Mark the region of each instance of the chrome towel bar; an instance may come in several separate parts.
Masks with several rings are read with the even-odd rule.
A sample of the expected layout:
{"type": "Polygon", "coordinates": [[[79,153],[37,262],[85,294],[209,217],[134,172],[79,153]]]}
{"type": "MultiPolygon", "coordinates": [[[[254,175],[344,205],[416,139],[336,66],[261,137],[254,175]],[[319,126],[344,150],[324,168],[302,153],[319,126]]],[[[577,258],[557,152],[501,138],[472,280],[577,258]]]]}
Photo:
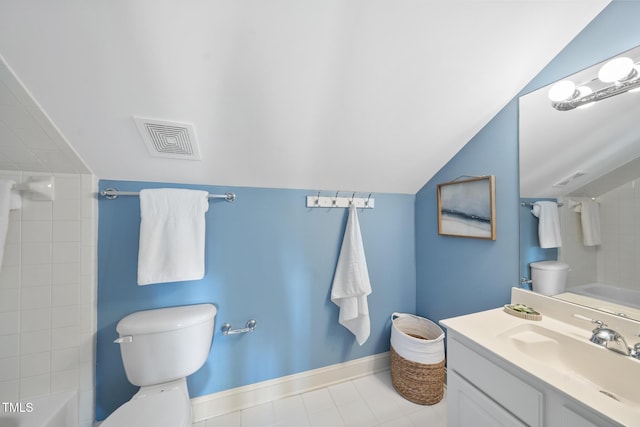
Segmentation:
{"type": "MultiPolygon", "coordinates": [[[[120,191],[111,187],[106,189],[102,190],[98,193],[107,199],[112,200],[120,196],[139,196],[139,192],[120,191]]],[[[224,199],[229,202],[234,202],[237,196],[233,193],[229,192],[224,194],[209,194],[208,199],[224,199]]]]}
{"type": "Polygon", "coordinates": [[[257,322],[253,318],[246,323],[246,328],[236,329],[230,329],[232,328],[231,324],[227,323],[223,324],[221,328],[222,334],[224,335],[239,334],[243,333],[252,332],[255,330],[257,322]]]}

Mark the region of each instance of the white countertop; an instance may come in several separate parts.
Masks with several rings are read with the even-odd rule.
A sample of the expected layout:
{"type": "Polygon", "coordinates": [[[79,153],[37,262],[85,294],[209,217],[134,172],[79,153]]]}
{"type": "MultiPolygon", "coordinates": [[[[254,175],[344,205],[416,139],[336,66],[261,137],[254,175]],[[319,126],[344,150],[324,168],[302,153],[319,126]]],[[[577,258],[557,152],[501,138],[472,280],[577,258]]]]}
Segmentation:
{"type": "MultiPolygon", "coordinates": [[[[594,347],[595,354],[601,362],[604,357],[607,367],[598,362],[594,362],[593,369],[605,369],[621,381],[637,390],[639,400],[640,397],[640,379],[640,360],[631,359],[631,363],[624,362],[626,372],[618,372],[621,358],[631,358],[588,342],[591,335],[590,330],[577,327],[542,314],[542,320],[538,321],[525,320],[506,313],[503,308],[500,308],[439,321],[450,331],[454,331],[567,395],[609,418],[626,426],[640,425],[640,405],[630,403],[622,403],[604,395],[594,386],[588,383],[581,377],[563,369],[555,369],[547,364],[537,360],[533,354],[527,354],[517,349],[507,340],[499,338],[520,325],[534,325],[581,340],[594,347]]],[[[590,363],[587,359],[584,363],[590,363]]]]}

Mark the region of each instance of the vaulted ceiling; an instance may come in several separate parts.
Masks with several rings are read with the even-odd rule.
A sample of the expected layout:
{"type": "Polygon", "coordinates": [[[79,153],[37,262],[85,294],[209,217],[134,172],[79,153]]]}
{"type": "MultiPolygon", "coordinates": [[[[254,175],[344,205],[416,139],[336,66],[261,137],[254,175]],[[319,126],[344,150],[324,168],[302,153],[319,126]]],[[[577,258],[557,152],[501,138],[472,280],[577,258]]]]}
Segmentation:
{"type": "Polygon", "coordinates": [[[73,151],[98,178],[242,186],[406,193],[414,194],[445,164],[579,32],[608,4],[607,0],[558,1],[520,0],[420,0],[108,0],[0,0],[0,71],[0,169],[25,169],[25,158],[44,170],[77,172],[81,168],[73,158],[73,151]],[[202,160],[177,160],[150,156],[132,117],[136,116],[193,124],[202,160]],[[47,157],[47,152],[64,149],[64,141],[71,146],[67,153],[47,157]],[[25,117],[35,119],[35,132],[24,131],[28,126],[25,117]]]}

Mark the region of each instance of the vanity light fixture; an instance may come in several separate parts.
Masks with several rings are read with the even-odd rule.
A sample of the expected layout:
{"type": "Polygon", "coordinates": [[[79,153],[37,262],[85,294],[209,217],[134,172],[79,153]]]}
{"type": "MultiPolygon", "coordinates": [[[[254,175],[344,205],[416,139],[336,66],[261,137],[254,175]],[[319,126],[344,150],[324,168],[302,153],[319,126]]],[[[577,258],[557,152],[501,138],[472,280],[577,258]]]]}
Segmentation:
{"type": "Polygon", "coordinates": [[[618,57],[604,64],[599,71],[597,78],[579,85],[569,80],[563,80],[551,86],[548,95],[554,108],[561,111],[566,111],[589,106],[596,102],[622,93],[640,91],[640,62],[634,63],[633,59],[626,57],[618,57]]]}

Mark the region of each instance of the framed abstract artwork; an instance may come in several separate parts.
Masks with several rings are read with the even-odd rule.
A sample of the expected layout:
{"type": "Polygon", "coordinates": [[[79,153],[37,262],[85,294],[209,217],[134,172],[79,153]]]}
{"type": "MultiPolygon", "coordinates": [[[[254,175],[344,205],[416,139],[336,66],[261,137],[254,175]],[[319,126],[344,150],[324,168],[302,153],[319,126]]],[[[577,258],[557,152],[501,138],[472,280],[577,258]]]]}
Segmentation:
{"type": "Polygon", "coordinates": [[[440,235],[496,240],[495,197],[495,176],[478,177],[438,184],[437,194],[438,200],[438,231],[440,235]]]}

